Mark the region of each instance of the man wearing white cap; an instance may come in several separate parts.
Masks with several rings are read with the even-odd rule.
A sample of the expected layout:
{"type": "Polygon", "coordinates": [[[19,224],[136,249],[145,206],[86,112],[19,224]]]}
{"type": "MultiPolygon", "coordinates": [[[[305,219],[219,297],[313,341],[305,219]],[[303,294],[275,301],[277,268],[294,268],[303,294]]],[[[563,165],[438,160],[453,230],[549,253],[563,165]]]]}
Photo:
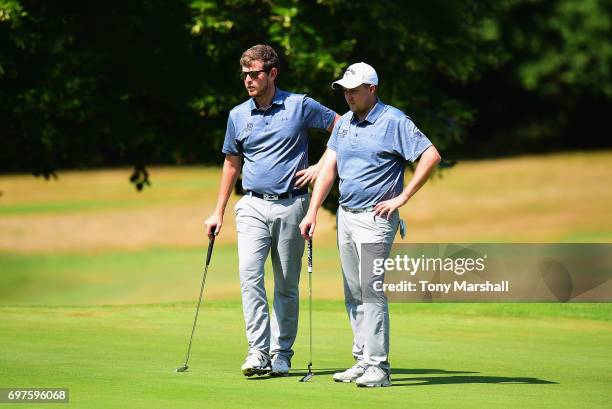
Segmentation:
{"type": "Polygon", "coordinates": [[[377,96],[378,78],[375,69],[366,63],[361,62],[349,66],[341,79],[331,85],[335,88],[342,87],[350,110],[339,119],[334,128],[329,141],[325,160],[315,184],[308,212],[300,224],[301,235],[309,239],[315,231],[317,212],[330,190],[337,174],[340,180],[340,194],[337,218],[337,236],[343,274],[345,302],[354,337],[352,351],[356,364],[345,371],[334,374],[333,379],[338,382],[354,382],[359,386],[390,386],[389,341],[389,318],[387,301],[383,294],[377,299],[364,299],[361,274],[362,244],[374,243],[383,245],[383,251],[388,253],[399,224],[398,208],[405,204],[423,185],[441,158],[437,150],[428,139],[403,112],[380,101],[377,96]],[[420,159],[410,182],[403,189],[404,161],[415,162],[420,159]]]}

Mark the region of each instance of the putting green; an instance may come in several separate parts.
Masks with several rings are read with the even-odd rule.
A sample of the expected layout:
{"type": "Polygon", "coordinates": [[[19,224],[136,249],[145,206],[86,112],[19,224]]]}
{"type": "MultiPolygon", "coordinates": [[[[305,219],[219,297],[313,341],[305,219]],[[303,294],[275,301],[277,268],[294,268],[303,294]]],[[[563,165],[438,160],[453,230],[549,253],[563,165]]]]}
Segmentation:
{"type": "MultiPolygon", "coordinates": [[[[484,305],[462,304],[431,305],[395,304],[391,306],[393,388],[359,390],[352,384],[338,384],[331,381],[331,373],[351,364],[350,347],[351,335],[341,302],[317,301],[315,308],[314,351],[315,376],[309,384],[298,383],[308,360],[307,321],[302,320],[291,376],[280,380],[266,377],[245,379],[239,371],[246,349],[240,303],[236,301],[206,302],[201,313],[188,372],[179,374],[172,371],[183,362],[194,310],[194,303],[90,307],[0,306],[0,353],[2,365],[0,387],[70,387],[70,407],[95,408],[245,408],[268,408],[283,405],[293,408],[331,407],[338,408],[370,407],[453,408],[517,407],[526,408],[609,408],[609,386],[612,382],[612,307],[602,304],[580,305],[484,305]]],[[[33,407],[24,405],[2,405],[6,407],[33,407]]]]}

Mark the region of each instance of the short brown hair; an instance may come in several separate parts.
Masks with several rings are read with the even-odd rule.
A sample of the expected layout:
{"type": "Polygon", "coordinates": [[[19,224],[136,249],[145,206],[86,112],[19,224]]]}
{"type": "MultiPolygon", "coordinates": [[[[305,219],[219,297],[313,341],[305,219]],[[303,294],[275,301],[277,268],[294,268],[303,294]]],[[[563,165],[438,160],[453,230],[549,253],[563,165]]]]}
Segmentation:
{"type": "Polygon", "coordinates": [[[279,69],[279,60],[278,56],[276,52],[271,46],[264,44],[259,44],[254,46],[253,46],[243,52],[240,61],[240,66],[246,66],[257,60],[262,61],[265,70],[269,70],[273,68],[279,69]]]}

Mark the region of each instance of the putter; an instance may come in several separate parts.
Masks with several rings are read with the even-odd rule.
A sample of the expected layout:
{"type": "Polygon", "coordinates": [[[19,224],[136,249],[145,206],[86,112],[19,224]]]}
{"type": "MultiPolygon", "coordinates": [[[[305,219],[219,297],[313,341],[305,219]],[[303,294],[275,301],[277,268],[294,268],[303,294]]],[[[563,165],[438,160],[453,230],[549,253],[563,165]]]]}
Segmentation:
{"type": "Polygon", "coordinates": [[[307,374],[302,377],[299,382],[309,382],[314,375],[312,371],[312,238],[308,242],[308,265],[309,287],[309,349],[310,359],[308,365],[308,370],[307,374]]]}
{"type": "Polygon", "coordinates": [[[212,254],[213,247],[214,247],[215,236],[214,233],[212,237],[209,241],[207,252],[205,268],[204,270],[198,302],[190,338],[188,348],[184,365],[180,367],[175,370],[177,372],[183,372],[187,371],[188,367],[188,362],[192,345],[192,342],[195,330],[202,299],[207,273],[208,268],[212,254]]]}

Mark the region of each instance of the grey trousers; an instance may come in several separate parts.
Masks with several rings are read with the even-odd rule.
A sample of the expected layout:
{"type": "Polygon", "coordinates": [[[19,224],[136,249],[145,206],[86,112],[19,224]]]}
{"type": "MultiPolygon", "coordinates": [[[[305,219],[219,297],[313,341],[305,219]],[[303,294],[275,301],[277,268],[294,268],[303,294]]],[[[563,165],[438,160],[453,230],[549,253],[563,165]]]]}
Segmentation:
{"type": "Polygon", "coordinates": [[[337,214],[338,233],[337,237],[343,275],[345,303],[354,337],[352,352],[355,359],[368,365],[375,365],[389,372],[390,366],[388,359],[389,349],[389,319],[388,304],[385,297],[376,302],[363,302],[361,282],[361,243],[392,243],[399,224],[399,214],[396,210],[388,221],[381,217],[375,217],[372,211],[360,213],[352,213],[345,211],[340,207],[337,214]]]}
{"type": "Polygon", "coordinates": [[[266,356],[279,354],[290,360],[293,355],[292,347],[297,335],[299,307],[299,282],[304,246],[304,240],[299,233],[299,224],[304,216],[308,207],[308,195],[274,201],[269,201],[246,195],[238,201],[235,208],[238,242],[239,270],[246,334],[250,353],[259,353],[266,356]],[[264,285],[264,265],[269,252],[271,256],[274,278],[274,314],[270,317],[266,291],[264,285]]]}

